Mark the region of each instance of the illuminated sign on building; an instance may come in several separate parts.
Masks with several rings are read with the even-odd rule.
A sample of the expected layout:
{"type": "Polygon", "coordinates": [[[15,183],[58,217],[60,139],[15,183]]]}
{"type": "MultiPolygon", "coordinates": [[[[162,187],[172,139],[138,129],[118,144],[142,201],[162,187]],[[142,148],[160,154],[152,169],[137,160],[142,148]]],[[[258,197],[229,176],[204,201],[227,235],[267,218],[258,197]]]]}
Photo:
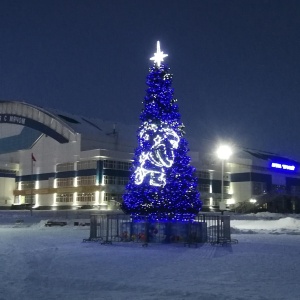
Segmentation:
{"type": "Polygon", "coordinates": [[[274,161],[271,165],[272,168],[281,169],[291,171],[295,171],[295,166],[293,165],[282,164],[280,163],[274,163],[274,161]]]}

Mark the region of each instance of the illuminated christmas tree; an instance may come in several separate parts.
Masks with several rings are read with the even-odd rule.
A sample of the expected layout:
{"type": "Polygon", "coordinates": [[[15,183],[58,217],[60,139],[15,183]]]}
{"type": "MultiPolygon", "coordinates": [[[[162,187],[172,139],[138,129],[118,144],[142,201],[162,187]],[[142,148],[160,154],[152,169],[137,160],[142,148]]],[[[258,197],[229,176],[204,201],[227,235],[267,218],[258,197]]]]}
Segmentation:
{"type": "Polygon", "coordinates": [[[194,174],[196,169],[190,165],[190,158],[187,154],[189,150],[187,142],[184,137],[183,125],[180,119],[179,109],[173,96],[172,81],[172,76],[168,67],[161,62],[168,55],[161,52],[159,42],[157,42],[157,51],[151,59],[154,60],[154,64],[149,70],[147,81],[148,88],[147,93],[144,99],[144,108],[141,113],[140,118],[141,124],[138,130],[138,144],[133,160],[132,173],[123,198],[122,208],[124,212],[131,215],[133,219],[137,219],[141,216],[145,216],[152,220],[173,220],[188,221],[193,219],[197,215],[201,208],[200,196],[197,187],[197,179],[194,174]]]}

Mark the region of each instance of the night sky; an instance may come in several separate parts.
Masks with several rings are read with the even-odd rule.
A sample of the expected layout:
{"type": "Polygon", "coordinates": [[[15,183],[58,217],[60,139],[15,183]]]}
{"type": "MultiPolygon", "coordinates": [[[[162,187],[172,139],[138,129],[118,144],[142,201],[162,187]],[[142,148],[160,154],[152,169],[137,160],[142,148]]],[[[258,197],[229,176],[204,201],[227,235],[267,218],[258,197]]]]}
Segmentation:
{"type": "Polygon", "coordinates": [[[169,55],[165,60],[174,76],[173,85],[187,135],[198,139],[199,143],[216,143],[220,140],[231,142],[237,146],[273,152],[295,159],[300,158],[300,1],[284,0],[233,0],[150,0],[68,0],[0,0],[0,99],[23,101],[40,106],[60,109],[74,114],[131,124],[139,124],[139,117],[146,88],[145,80],[152,63],[149,59],[156,50],[156,40],[161,41],[161,50],[169,55]]]}

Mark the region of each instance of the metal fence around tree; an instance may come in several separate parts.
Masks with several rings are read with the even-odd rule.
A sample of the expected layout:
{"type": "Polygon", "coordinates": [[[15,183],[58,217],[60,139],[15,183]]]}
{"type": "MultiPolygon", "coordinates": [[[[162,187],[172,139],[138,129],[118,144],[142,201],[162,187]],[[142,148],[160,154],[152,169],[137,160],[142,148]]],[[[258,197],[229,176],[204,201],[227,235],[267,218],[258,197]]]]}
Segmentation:
{"type": "Polygon", "coordinates": [[[141,217],[139,221],[132,221],[129,215],[119,214],[92,214],[90,217],[90,238],[83,241],[100,241],[103,243],[124,242],[139,242],[144,244],[153,243],[183,243],[187,245],[202,243],[221,244],[232,242],[231,238],[230,223],[230,216],[223,215],[199,214],[193,222],[158,222],[150,221],[145,217],[141,217]]]}

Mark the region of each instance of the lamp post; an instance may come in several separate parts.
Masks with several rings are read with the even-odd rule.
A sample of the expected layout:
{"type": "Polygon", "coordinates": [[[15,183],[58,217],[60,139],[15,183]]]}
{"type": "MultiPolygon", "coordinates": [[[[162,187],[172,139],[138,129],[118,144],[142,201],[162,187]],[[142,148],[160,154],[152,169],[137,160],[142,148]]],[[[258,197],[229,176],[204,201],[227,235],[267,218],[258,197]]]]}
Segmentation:
{"type": "Polygon", "coordinates": [[[230,155],[231,157],[232,151],[230,147],[226,145],[223,145],[218,148],[217,153],[218,158],[221,159],[222,165],[222,169],[221,174],[222,178],[221,179],[221,202],[223,206],[224,198],[224,161],[228,159],[229,159],[230,155]]]}

